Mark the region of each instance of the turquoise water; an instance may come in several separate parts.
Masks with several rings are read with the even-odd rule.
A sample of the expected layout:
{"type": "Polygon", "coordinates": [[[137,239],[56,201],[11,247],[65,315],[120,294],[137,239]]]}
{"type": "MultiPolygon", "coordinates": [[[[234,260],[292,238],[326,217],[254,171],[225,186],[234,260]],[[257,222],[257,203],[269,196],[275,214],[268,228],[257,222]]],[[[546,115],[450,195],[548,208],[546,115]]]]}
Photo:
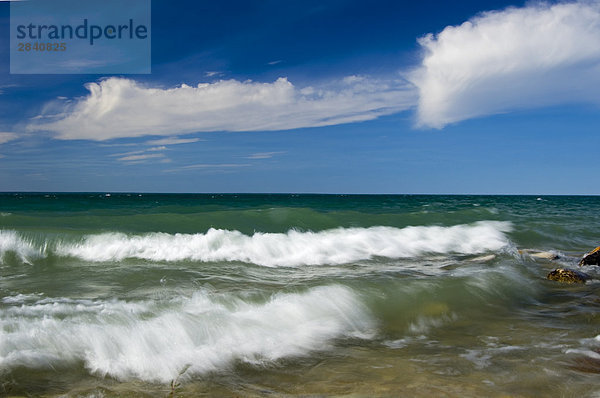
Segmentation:
{"type": "Polygon", "coordinates": [[[9,396],[265,396],[312,395],[349,396],[600,396],[600,342],[597,267],[583,267],[594,278],[585,285],[566,285],[544,279],[555,267],[575,267],[580,255],[600,244],[600,197],[340,195],[16,194],[0,194],[0,395],[9,396]],[[557,254],[557,260],[535,257],[537,251],[557,254]]]}

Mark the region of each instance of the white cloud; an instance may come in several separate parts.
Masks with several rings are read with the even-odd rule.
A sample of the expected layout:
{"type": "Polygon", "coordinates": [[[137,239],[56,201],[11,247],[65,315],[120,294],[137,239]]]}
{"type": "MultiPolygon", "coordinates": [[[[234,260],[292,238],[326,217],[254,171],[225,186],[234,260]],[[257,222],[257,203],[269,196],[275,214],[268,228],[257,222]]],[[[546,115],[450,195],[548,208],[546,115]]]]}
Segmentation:
{"type": "Polygon", "coordinates": [[[163,158],[166,156],[162,154],[142,154],[140,155],[131,155],[119,158],[117,159],[120,161],[137,161],[151,159],[159,158],[163,158]]]}
{"type": "Polygon", "coordinates": [[[274,155],[286,153],[283,151],[277,151],[275,152],[267,152],[255,153],[250,155],[245,158],[249,159],[265,159],[272,158],[274,155]]]}
{"type": "Polygon", "coordinates": [[[18,138],[18,135],[14,133],[10,132],[0,132],[0,144],[1,144],[14,140],[18,138]]]}
{"type": "Polygon", "coordinates": [[[232,80],[201,84],[195,87],[184,85],[167,89],[147,87],[129,79],[112,77],[101,82],[86,84],[89,94],[68,104],[53,104],[61,110],[57,115],[44,115],[31,123],[27,128],[32,131],[45,130],[53,132],[58,139],[84,139],[101,141],[116,138],[155,135],[165,136],[205,131],[244,131],[279,130],[332,125],[369,120],[410,108],[415,101],[414,90],[403,80],[380,81],[354,77],[350,80],[333,83],[324,88],[308,87],[300,90],[283,77],[272,83],[243,82],[232,80]]]}
{"type": "MultiPolygon", "coordinates": [[[[89,92],[86,96],[48,104],[43,114],[33,118],[28,126],[29,131],[49,131],[58,139],[83,139],[100,141],[118,138],[156,135],[164,138],[147,141],[144,145],[161,146],[198,142],[198,138],[184,139],[176,136],[196,132],[282,130],[333,125],[370,120],[416,107],[418,125],[441,128],[448,124],[471,118],[523,109],[571,103],[600,103],[600,1],[582,0],[562,3],[533,3],[529,6],[482,13],[459,26],[448,26],[436,35],[430,34],[418,39],[424,53],[421,64],[414,71],[405,73],[411,83],[398,79],[377,79],[353,75],[319,86],[297,87],[285,78],[266,83],[248,81],[224,80],[192,86],[185,85],[169,88],[148,86],[130,79],[114,77],[85,85],[89,92]]],[[[210,71],[204,74],[210,77],[218,76],[220,72],[210,71]]]]}
{"type": "Polygon", "coordinates": [[[4,93],[4,89],[9,88],[18,87],[18,85],[14,84],[8,84],[4,85],[0,85],[0,94],[2,94],[4,93]]]}
{"type": "Polygon", "coordinates": [[[208,77],[214,77],[218,76],[223,75],[223,72],[215,71],[207,71],[206,73],[205,71],[205,76],[208,77]]]}
{"type": "Polygon", "coordinates": [[[409,78],[419,88],[418,124],[438,128],[450,123],[474,117],[522,109],[566,103],[585,102],[600,103],[600,2],[581,1],[573,3],[561,3],[553,5],[541,3],[522,8],[509,8],[505,10],[484,13],[459,26],[449,26],[437,35],[428,35],[418,40],[425,52],[422,64],[409,78]]]}
{"type": "Polygon", "coordinates": [[[152,140],[145,142],[146,145],[156,145],[160,146],[165,145],[173,145],[191,143],[192,143],[200,141],[202,140],[198,138],[182,139],[175,137],[171,137],[173,138],[166,138],[162,139],[152,140]]]}
{"type": "Polygon", "coordinates": [[[155,152],[167,150],[167,146],[161,146],[157,147],[153,147],[145,149],[107,155],[110,157],[118,157],[118,161],[137,161],[150,159],[157,158],[165,158],[165,154],[153,154],[147,152],[155,152]]]}
{"type": "Polygon", "coordinates": [[[167,147],[165,146],[160,146],[156,147],[152,147],[147,149],[147,151],[162,151],[167,149],[167,147]]]}
{"type": "Polygon", "coordinates": [[[122,157],[136,154],[140,154],[146,152],[143,150],[135,150],[137,151],[132,151],[120,153],[113,154],[107,155],[110,157],[122,157]]]}

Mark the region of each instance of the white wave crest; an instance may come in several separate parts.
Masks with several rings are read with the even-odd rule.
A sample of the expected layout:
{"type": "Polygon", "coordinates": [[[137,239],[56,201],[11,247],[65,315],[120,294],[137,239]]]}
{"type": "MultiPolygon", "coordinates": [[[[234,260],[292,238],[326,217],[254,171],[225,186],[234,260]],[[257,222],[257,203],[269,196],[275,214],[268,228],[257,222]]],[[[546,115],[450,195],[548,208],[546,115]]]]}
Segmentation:
{"type": "Polygon", "coordinates": [[[236,361],[258,364],[266,364],[285,357],[305,355],[312,351],[329,349],[333,338],[371,338],[374,322],[367,308],[350,289],[337,285],[317,287],[303,293],[275,294],[268,302],[254,303],[237,299],[220,297],[205,291],[195,293],[192,297],[174,299],[167,303],[110,301],[93,300],[45,299],[25,305],[12,306],[0,311],[0,370],[23,366],[33,368],[50,368],[62,364],[75,364],[82,361],[92,374],[114,377],[121,380],[136,379],[166,383],[173,379],[189,365],[184,377],[228,368],[236,361]]]}
{"type": "Polygon", "coordinates": [[[0,264],[3,264],[8,253],[13,253],[21,262],[30,263],[31,259],[43,256],[42,252],[34,246],[31,242],[24,239],[17,234],[17,232],[9,230],[0,230],[0,264]]]}
{"type": "Polygon", "coordinates": [[[473,224],[446,227],[434,226],[413,226],[400,229],[392,227],[350,228],[340,228],[318,232],[302,232],[291,230],[286,233],[259,233],[249,236],[237,231],[211,229],[203,234],[180,234],[152,233],[143,235],[129,236],[122,233],[110,233],[88,236],[80,243],[61,243],[56,250],[61,255],[77,257],[89,261],[118,261],[128,258],[135,258],[156,261],[178,261],[187,260],[208,262],[219,261],[238,261],[267,266],[288,266],[340,264],[369,259],[376,256],[391,258],[406,258],[415,257],[428,253],[445,254],[449,253],[474,254],[505,249],[511,244],[505,233],[511,230],[511,224],[506,222],[486,221],[473,224]]]}

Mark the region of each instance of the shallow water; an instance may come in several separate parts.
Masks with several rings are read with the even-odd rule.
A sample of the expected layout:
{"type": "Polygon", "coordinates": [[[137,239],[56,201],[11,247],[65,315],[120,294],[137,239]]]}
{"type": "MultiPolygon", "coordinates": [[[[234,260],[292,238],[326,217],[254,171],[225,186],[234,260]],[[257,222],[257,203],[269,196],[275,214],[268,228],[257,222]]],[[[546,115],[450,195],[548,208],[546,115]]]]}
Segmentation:
{"type": "MultiPolygon", "coordinates": [[[[593,279],[584,285],[566,285],[546,280],[546,273],[559,266],[575,267],[581,254],[598,245],[600,197],[267,195],[5,194],[0,195],[0,395],[67,396],[249,396],[322,395],[345,396],[600,396],[599,282],[593,279]],[[528,251],[551,251],[561,256],[557,261],[532,257],[528,251]]],[[[595,267],[583,267],[593,278],[599,278],[595,267]]]]}

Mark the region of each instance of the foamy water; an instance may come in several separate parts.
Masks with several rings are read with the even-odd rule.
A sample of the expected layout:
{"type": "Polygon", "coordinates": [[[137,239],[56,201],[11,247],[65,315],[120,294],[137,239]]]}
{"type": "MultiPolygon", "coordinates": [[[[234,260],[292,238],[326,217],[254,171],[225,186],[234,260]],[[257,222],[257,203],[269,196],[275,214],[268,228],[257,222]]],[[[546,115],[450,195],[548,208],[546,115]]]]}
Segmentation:
{"type": "MultiPolygon", "coordinates": [[[[238,231],[211,229],[205,233],[193,234],[178,234],[152,233],[141,235],[129,235],[122,233],[109,233],[85,236],[81,242],[60,242],[54,249],[57,255],[74,257],[89,261],[120,261],[128,258],[155,261],[198,261],[203,262],[238,261],[271,267],[282,266],[294,267],[305,265],[343,264],[377,257],[394,258],[417,257],[426,254],[475,254],[505,250],[510,247],[510,242],[505,233],[511,230],[511,223],[486,221],[468,225],[460,225],[448,227],[428,226],[418,226],[402,228],[384,227],[358,228],[340,228],[318,232],[303,232],[292,230],[286,233],[256,233],[251,236],[245,235],[238,231]]],[[[24,256],[36,253],[32,247],[13,233],[8,233],[4,251],[15,250],[24,256]]]]}
{"type": "Polygon", "coordinates": [[[236,361],[258,364],[267,364],[282,358],[307,355],[313,351],[330,349],[331,340],[342,338],[368,338],[373,336],[375,323],[368,309],[352,291],[341,286],[321,286],[302,293],[276,294],[265,302],[255,302],[216,295],[205,291],[200,291],[187,298],[174,298],[165,303],[152,301],[130,302],[119,300],[78,300],[28,297],[24,296],[3,301],[11,304],[0,313],[0,368],[8,369],[20,366],[35,368],[49,368],[83,361],[87,369],[95,375],[112,377],[123,380],[136,379],[166,383],[177,377],[182,370],[187,368],[186,376],[226,369],[236,361]]]}
{"type": "Polygon", "coordinates": [[[5,256],[9,253],[13,253],[21,262],[29,263],[34,259],[44,256],[43,249],[41,248],[36,248],[34,244],[30,241],[21,237],[17,232],[13,231],[0,230],[0,265],[4,260],[5,256]]]}
{"type": "Polygon", "coordinates": [[[600,368],[596,290],[600,273],[593,265],[582,269],[593,278],[584,285],[564,285],[545,278],[555,267],[576,267],[579,256],[598,245],[600,204],[599,198],[525,197],[494,197],[283,195],[103,195],[0,195],[0,224],[0,396],[118,397],[125,396],[257,396],[434,396],[471,397],[504,395],[519,396],[593,396],[600,385],[597,379],[600,368]],[[181,390],[172,391],[173,380],[181,382],[181,390]],[[539,252],[559,254],[558,259],[539,252]]]}

